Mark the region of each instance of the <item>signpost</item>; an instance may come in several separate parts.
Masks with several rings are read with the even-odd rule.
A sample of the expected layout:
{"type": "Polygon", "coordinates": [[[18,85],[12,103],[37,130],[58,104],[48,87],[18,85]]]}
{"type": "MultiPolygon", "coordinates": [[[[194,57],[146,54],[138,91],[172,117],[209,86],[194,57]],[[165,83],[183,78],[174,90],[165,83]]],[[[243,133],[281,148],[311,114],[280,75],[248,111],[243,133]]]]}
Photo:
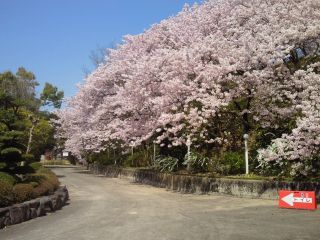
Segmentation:
{"type": "Polygon", "coordinates": [[[316,210],[317,208],[315,193],[314,191],[294,191],[282,190],[280,191],[279,192],[279,207],[282,208],[301,209],[312,210],[316,210]]]}

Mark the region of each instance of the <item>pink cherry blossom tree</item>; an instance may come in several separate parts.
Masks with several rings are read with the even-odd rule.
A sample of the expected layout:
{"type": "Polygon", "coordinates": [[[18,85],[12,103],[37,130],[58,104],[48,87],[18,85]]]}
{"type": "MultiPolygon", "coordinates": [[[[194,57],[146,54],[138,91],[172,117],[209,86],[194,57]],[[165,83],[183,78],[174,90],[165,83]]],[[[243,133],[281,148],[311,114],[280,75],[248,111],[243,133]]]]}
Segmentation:
{"type": "Polygon", "coordinates": [[[259,161],[261,166],[274,162],[311,158],[318,154],[319,142],[313,130],[304,131],[306,127],[315,121],[314,129],[319,129],[319,123],[316,117],[320,110],[313,104],[320,99],[315,92],[311,97],[307,93],[316,88],[319,81],[317,66],[307,63],[299,69],[298,63],[284,63],[283,59],[292,51],[300,49],[306,57],[318,61],[320,32],[320,2],[312,0],[286,0],[282,1],[242,0],[209,0],[200,5],[187,6],[175,16],[162,21],[139,35],[133,36],[125,36],[123,43],[109,53],[106,61],[87,77],[76,96],[71,99],[67,108],[59,112],[62,137],[66,138],[66,147],[78,156],[84,151],[98,152],[120,144],[122,147],[135,146],[153,142],[168,147],[185,145],[189,136],[195,147],[201,148],[205,144],[227,147],[234,141],[240,146],[243,133],[257,132],[261,129],[284,129],[271,144],[269,148],[259,151],[259,161]],[[289,121],[296,122],[296,129],[289,128],[289,121]],[[239,123],[239,131],[235,132],[233,127],[239,123]],[[309,135],[312,143],[304,141],[309,135]],[[290,65],[294,64],[297,70],[293,71],[290,65]],[[279,154],[280,148],[283,154],[279,154]]]}

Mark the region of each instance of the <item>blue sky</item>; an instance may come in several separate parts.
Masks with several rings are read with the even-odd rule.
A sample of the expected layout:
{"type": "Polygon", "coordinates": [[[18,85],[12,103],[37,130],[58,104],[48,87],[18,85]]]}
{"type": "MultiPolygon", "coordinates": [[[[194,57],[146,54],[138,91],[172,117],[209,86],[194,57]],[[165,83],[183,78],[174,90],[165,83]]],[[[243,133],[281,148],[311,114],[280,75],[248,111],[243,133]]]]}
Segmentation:
{"type": "Polygon", "coordinates": [[[41,85],[36,91],[40,92],[45,82],[50,82],[64,90],[66,96],[70,97],[76,93],[76,83],[81,82],[84,76],[83,67],[93,68],[89,58],[90,52],[100,46],[108,47],[121,42],[122,36],[128,34],[137,34],[142,32],[153,24],[173,15],[180,11],[185,3],[192,4],[199,1],[191,0],[67,0],[0,0],[0,72],[7,70],[16,71],[20,65],[35,73],[41,85]]]}

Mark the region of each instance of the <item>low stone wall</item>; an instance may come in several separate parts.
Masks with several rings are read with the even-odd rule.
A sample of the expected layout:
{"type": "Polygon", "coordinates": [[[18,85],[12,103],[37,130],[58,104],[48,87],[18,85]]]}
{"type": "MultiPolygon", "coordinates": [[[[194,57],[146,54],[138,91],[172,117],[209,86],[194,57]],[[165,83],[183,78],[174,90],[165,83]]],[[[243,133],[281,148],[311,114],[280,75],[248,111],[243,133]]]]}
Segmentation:
{"type": "Polygon", "coordinates": [[[111,166],[100,166],[95,164],[89,166],[89,170],[94,174],[103,175],[107,177],[120,178],[125,178],[135,182],[154,186],[184,193],[193,193],[204,194],[217,193],[230,195],[240,197],[254,198],[271,199],[278,199],[278,190],[307,191],[315,191],[317,200],[320,203],[320,183],[314,182],[285,182],[275,181],[253,180],[218,178],[213,178],[188,175],[181,175],[170,173],[160,173],[152,170],[142,169],[133,169],[119,168],[111,166]]]}
{"type": "Polygon", "coordinates": [[[60,209],[65,205],[69,198],[68,191],[66,187],[61,187],[56,190],[54,194],[49,196],[45,196],[25,202],[4,208],[0,208],[0,229],[10,225],[17,224],[35,218],[45,215],[48,212],[53,212],[60,209]]]}

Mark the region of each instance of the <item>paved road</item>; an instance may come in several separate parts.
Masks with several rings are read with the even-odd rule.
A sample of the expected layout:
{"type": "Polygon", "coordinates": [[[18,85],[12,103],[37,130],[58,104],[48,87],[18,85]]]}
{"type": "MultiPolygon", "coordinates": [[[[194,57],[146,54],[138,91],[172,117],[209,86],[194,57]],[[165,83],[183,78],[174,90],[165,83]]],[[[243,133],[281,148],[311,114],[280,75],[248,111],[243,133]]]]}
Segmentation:
{"type": "Polygon", "coordinates": [[[55,239],[64,240],[92,240],[164,240],[211,239],[218,240],[233,239],[237,240],[262,239],[301,240],[306,239],[315,240],[320,239],[320,211],[306,211],[277,209],[277,201],[245,199],[213,195],[191,195],[169,192],[165,190],[142,185],[137,185],[124,180],[93,176],[80,169],[67,168],[67,169],[58,168],[54,170],[60,177],[60,181],[68,187],[71,198],[70,204],[61,210],[46,216],[0,230],[0,240],[51,240],[55,239]]]}

